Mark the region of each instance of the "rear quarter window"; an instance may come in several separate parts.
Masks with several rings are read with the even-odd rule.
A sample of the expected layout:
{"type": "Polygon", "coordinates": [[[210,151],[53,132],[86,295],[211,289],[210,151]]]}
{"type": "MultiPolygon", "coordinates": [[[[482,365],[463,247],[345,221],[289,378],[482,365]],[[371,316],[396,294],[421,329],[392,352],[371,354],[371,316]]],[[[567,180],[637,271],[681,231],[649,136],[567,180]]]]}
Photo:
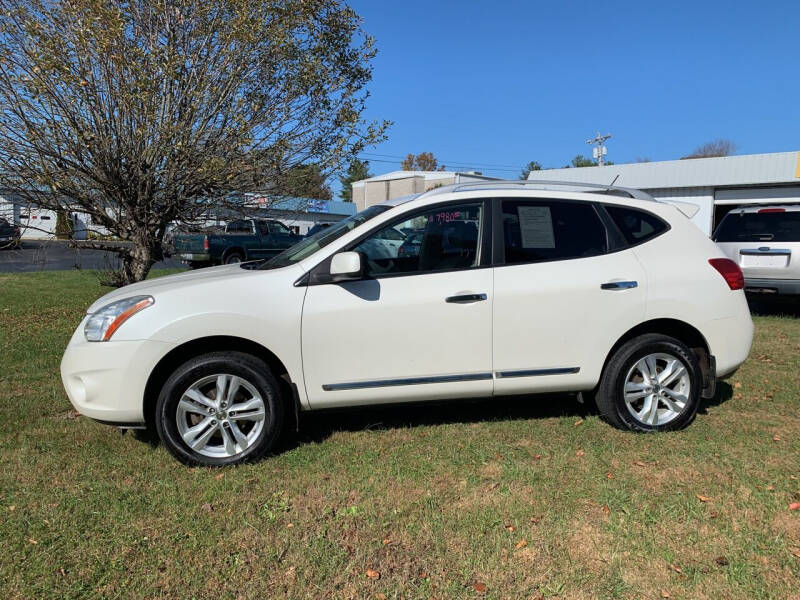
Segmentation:
{"type": "Polygon", "coordinates": [[[627,207],[610,205],[605,205],[605,209],[616,225],[629,245],[633,246],[647,241],[656,237],[668,229],[668,225],[662,220],[651,213],[627,207]]]}
{"type": "Polygon", "coordinates": [[[768,212],[729,213],[723,218],[714,235],[714,240],[718,242],[736,242],[759,241],[792,242],[800,242],[800,211],[768,212]]]}

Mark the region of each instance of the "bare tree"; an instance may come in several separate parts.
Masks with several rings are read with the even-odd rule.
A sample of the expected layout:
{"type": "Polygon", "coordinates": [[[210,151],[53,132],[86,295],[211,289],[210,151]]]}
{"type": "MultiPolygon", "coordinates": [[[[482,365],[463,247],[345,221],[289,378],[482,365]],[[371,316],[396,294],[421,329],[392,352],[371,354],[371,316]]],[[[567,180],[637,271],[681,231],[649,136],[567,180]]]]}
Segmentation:
{"type": "Polygon", "coordinates": [[[690,154],[681,158],[688,159],[712,157],[720,157],[729,156],[735,153],[737,148],[735,143],[728,139],[719,139],[705,143],[698,147],[690,154]]]}
{"type": "Polygon", "coordinates": [[[114,3],[89,0],[0,0],[0,182],[43,208],[81,212],[106,233],[131,243],[110,245],[123,259],[113,284],[121,285],[145,278],[152,264],[163,257],[162,240],[169,222],[190,220],[219,206],[241,204],[233,192],[266,191],[279,197],[302,165],[312,164],[326,177],[367,146],[383,140],[388,123],[366,123],[362,117],[375,49],[373,40],[362,31],[359,15],[336,0],[122,0],[114,3]]]}

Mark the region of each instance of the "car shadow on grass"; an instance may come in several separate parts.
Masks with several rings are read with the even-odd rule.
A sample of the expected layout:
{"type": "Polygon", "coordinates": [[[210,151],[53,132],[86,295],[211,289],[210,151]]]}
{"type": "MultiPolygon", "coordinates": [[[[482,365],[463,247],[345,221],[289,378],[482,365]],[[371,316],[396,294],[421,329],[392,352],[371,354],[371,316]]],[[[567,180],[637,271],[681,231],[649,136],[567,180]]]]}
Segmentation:
{"type": "MultiPolygon", "coordinates": [[[[453,424],[465,424],[498,421],[531,420],[565,417],[580,419],[599,414],[594,401],[587,396],[582,403],[576,394],[550,394],[546,395],[526,395],[482,398],[478,399],[380,405],[376,406],[323,410],[301,414],[299,431],[290,423],[273,452],[277,455],[310,443],[322,443],[337,432],[376,431],[453,424]]],[[[709,409],[720,405],[733,397],[733,390],[730,384],[719,381],[714,399],[702,401],[698,413],[707,414],[709,409]]],[[[134,430],[135,438],[154,447],[159,445],[159,439],[154,430],[134,430]]]]}
{"type": "Polygon", "coordinates": [[[793,318],[800,318],[800,297],[784,296],[754,295],[748,294],[747,298],[751,313],[755,316],[775,316],[793,318]]]}

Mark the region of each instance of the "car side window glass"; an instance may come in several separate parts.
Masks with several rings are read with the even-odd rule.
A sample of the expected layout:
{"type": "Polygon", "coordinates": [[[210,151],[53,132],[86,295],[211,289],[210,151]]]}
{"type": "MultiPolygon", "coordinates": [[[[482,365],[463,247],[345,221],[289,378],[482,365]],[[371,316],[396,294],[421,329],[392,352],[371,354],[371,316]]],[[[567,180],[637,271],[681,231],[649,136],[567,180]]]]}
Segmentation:
{"type": "Polygon", "coordinates": [[[590,257],[607,253],[606,229],[592,205],[588,203],[547,200],[510,200],[502,200],[502,210],[505,252],[505,264],[518,264],[590,257]]]}
{"type": "Polygon", "coordinates": [[[661,219],[649,213],[635,209],[619,206],[605,205],[606,211],[620,230],[628,244],[633,245],[641,243],[654,237],[666,230],[667,226],[661,219]]]}
{"type": "Polygon", "coordinates": [[[229,222],[227,229],[226,228],[227,233],[249,233],[251,230],[250,224],[248,221],[240,220],[229,222]]]}
{"type": "Polygon", "coordinates": [[[370,275],[398,274],[413,274],[470,268],[478,265],[480,260],[480,243],[482,223],[482,203],[454,205],[418,212],[399,223],[395,223],[374,233],[352,249],[362,253],[366,259],[370,275]]]}

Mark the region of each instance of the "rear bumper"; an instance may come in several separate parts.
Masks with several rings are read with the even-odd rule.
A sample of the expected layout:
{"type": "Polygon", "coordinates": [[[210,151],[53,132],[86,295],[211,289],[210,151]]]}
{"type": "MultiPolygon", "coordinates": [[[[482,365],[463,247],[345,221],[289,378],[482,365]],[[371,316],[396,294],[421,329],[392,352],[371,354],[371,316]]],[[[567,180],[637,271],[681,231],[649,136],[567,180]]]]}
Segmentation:
{"type": "Polygon", "coordinates": [[[211,257],[209,253],[188,253],[184,252],[176,251],[173,256],[176,257],[182,261],[191,262],[207,262],[211,260],[211,257]]]}
{"type": "Polygon", "coordinates": [[[800,295],[800,279],[773,279],[745,277],[745,293],[791,295],[800,295]]]}

